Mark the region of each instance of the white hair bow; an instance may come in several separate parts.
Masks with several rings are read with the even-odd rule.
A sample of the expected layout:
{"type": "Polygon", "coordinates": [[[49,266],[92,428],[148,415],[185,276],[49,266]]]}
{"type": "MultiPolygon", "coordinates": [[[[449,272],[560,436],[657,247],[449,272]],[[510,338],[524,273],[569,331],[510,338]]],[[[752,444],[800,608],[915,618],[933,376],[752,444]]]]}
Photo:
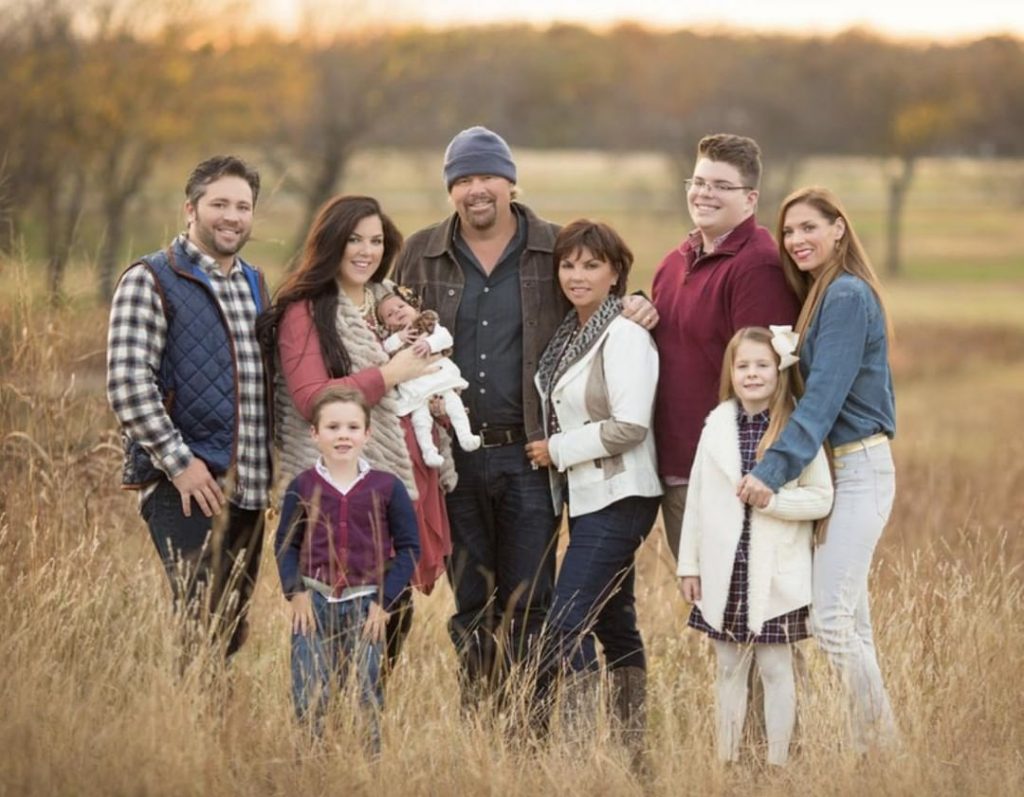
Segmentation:
{"type": "Polygon", "coordinates": [[[798,333],[794,332],[791,325],[770,325],[769,328],[772,334],[771,345],[780,358],[779,371],[786,369],[798,362],[799,358],[796,354],[799,338],[798,333]]]}

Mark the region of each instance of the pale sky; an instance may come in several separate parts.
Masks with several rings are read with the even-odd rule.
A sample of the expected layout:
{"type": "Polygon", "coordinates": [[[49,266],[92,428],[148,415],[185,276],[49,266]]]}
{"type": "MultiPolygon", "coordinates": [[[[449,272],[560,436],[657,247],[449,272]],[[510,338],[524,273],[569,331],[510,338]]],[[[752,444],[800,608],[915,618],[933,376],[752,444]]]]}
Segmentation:
{"type": "Polygon", "coordinates": [[[1024,0],[975,0],[942,2],[937,0],[854,0],[850,2],[830,2],[823,0],[706,0],[700,3],[683,0],[253,0],[258,16],[287,29],[294,29],[303,12],[313,10],[313,19],[381,24],[421,23],[433,26],[519,21],[544,24],[554,21],[580,22],[599,26],[625,21],[665,27],[697,26],[705,30],[720,26],[802,33],[829,33],[859,25],[890,36],[950,40],[1002,33],[1024,35],[1024,0]]]}

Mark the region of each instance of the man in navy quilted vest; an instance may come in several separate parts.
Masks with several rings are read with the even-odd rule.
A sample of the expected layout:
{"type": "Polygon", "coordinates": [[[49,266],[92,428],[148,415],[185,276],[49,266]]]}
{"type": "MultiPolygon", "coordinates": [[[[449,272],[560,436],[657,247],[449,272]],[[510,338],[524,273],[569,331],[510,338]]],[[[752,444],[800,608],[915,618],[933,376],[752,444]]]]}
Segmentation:
{"type": "Polygon", "coordinates": [[[258,571],[263,538],[264,514],[271,476],[269,392],[255,332],[255,320],[268,301],[262,274],[237,256],[250,236],[259,186],[259,173],[238,158],[218,155],[197,165],[185,186],[186,229],[163,250],[142,257],[125,271],[115,291],[110,320],[107,361],[107,396],[120,423],[125,448],[124,487],[139,491],[140,509],[170,581],[175,608],[184,624],[187,653],[203,637],[221,646],[227,657],[237,651],[246,637],[246,613],[258,571]]]}

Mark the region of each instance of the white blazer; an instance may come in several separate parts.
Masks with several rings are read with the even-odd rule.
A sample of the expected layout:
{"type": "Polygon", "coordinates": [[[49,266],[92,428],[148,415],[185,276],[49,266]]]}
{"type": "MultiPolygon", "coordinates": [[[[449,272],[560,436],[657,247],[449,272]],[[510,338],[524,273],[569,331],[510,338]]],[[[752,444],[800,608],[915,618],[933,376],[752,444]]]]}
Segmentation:
{"type": "MultiPolygon", "coordinates": [[[[737,545],[742,532],[745,506],[735,494],[742,474],[738,435],[736,401],[729,400],[716,407],[706,418],[690,477],[681,532],[678,576],[700,576],[702,599],[697,603],[707,623],[721,631],[737,545]]],[[[751,514],[748,592],[750,629],[757,635],[765,621],[811,603],[813,520],[828,515],[833,501],[833,485],[824,449],[820,451],[800,476],[782,487],[765,510],[754,509],[751,514]]]]}
{"type": "MultiPolygon", "coordinates": [[[[662,490],[658,476],[653,436],[650,432],[658,373],[658,353],[649,333],[639,325],[620,316],[612,321],[591,348],[560,377],[551,392],[552,403],[561,431],[548,439],[549,453],[556,471],[566,474],[571,498],[569,514],[573,517],[598,510],[627,496],[661,496],[662,490]],[[613,456],[600,437],[606,420],[624,421],[647,429],[643,441],[613,456]]],[[[563,503],[561,480],[552,473],[552,495],[555,514],[561,514],[563,503]]],[[[534,378],[542,401],[545,429],[548,423],[548,401],[538,378],[534,378]]]]}

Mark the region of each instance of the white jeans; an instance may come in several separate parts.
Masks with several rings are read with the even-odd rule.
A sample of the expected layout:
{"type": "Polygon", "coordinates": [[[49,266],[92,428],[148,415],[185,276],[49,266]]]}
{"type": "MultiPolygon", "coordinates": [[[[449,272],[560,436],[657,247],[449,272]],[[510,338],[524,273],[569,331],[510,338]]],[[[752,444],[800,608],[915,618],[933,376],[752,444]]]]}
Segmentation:
{"type": "Polygon", "coordinates": [[[819,644],[841,675],[848,699],[855,750],[862,752],[875,745],[895,742],[897,732],[892,710],[882,679],[874,646],[869,606],[868,577],[874,551],[891,511],[895,492],[895,473],[889,445],[885,443],[844,455],[836,460],[835,500],[825,542],[815,550],[813,569],[812,627],[819,644]]]}
{"type": "Polygon", "coordinates": [[[786,644],[766,644],[744,645],[728,642],[713,640],[716,653],[717,668],[716,697],[719,758],[723,761],[738,761],[743,727],[747,710],[748,676],[752,661],[756,657],[764,689],[764,715],[768,749],[767,762],[774,765],[784,765],[787,760],[796,717],[796,695],[792,656],[793,646],[786,644]]]}

